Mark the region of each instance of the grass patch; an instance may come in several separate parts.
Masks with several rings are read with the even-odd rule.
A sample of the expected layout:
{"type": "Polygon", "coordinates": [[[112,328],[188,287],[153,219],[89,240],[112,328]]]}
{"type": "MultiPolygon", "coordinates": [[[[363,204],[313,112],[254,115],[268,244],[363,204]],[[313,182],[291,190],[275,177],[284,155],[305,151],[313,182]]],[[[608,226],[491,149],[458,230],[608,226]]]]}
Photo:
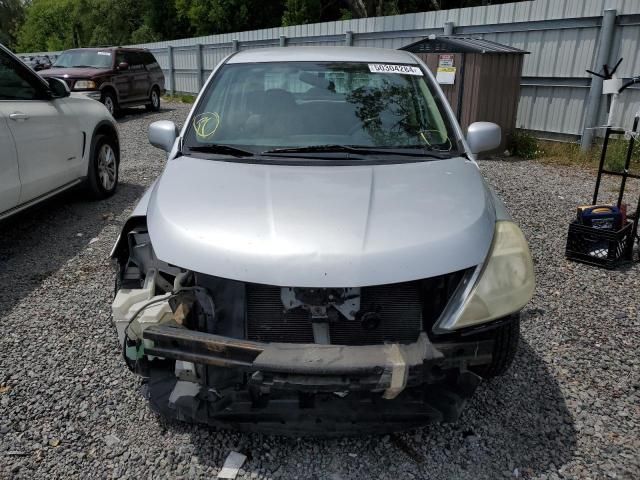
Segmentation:
{"type": "MultiPolygon", "coordinates": [[[[518,130],[511,137],[508,147],[512,154],[525,159],[538,159],[544,163],[571,166],[581,166],[587,168],[597,168],[600,160],[602,145],[602,139],[598,139],[597,143],[585,153],[581,149],[579,143],[558,142],[538,140],[526,131],[518,130]]],[[[605,162],[605,168],[612,171],[623,172],[629,141],[621,135],[617,136],[612,135],[609,140],[605,162]]],[[[635,143],[630,164],[630,173],[640,173],[640,138],[635,143]]]]}
{"type": "Polygon", "coordinates": [[[181,103],[192,104],[195,102],[196,96],[187,94],[174,94],[172,95],[168,94],[164,96],[163,95],[163,99],[168,102],[176,102],[181,103]]]}

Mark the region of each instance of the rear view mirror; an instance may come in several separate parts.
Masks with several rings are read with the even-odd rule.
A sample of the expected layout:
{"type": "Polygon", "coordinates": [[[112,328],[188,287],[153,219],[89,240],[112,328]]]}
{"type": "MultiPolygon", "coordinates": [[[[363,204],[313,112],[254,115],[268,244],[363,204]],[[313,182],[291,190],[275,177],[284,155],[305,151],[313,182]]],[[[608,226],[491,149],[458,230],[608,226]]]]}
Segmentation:
{"type": "Polygon", "coordinates": [[[149,127],[148,136],[150,144],[157,148],[161,149],[167,152],[171,151],[179,132],[177,127],[173,122],[165,120],[161,120],[152,123],[149,127]]]}
{"type": "Polygon", "coordinates": [[[126,62],[120,62],[118,65],[118,70],[128,70],[129,68],[129,64],[126,62]]]}
{"type": "Polygon", "coordinates": [[[468,146],[473,154],[493,150],[499,147],[501,143],[501,129],[497,124],[490,122],[475,122],[468,126],[466,139],[468,146]]]}

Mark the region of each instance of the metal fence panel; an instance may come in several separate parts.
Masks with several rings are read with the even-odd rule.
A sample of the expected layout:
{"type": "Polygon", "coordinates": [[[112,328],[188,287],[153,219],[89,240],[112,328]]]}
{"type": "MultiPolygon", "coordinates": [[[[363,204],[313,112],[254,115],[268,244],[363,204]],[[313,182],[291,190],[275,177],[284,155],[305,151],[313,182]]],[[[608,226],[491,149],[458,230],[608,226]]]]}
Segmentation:
{"type": "MultiPolygon", "coordinates": [[[[619,73],[622,78],[640,74],[640,0],[537,0],[524,2],[383,17],[366,18],[264,29],[134,45],[151,49],[165,73],[168,90],[197,94],[203,82],[219,62],[234,51],[234,43],[239,50],[279,46],[283,35],[287,45],[326,46],[347,44],[347,31],[353,47],[399,48],[434,33],[441,34],[445,22],[453,22],[457,33],[477,36],[532,52],[524,59],[521,95],[518,111],[518,126],[536,131],[574,135],[581,135],[591,81],[585,70],[601,67],[594,63],[600,40],[600,27],[604,9],[616,9],[617,23],[608,62],[613,63],[620,57],[625,57],[619,73]],[[172,62],[169,58],[169,46],[172,46],[172,62]]],[[[640,109],[640,87],[625,92],[621,97],[615,122],[622,123],[640,109]]],[[[602,122],[606,117],[606,101],[600,101],[598,118],[602,122]]]]}

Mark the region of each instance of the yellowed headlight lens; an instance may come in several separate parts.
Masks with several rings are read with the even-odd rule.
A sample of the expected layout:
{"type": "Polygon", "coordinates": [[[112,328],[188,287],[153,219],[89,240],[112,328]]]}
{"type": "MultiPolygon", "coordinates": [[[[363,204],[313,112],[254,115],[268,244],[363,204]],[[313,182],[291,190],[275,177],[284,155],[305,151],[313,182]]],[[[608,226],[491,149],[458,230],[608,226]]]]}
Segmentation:
{"type": "Polygon", "coordinates": [[[533,295],[535,287],[535,280],[533,264],[526,239],[518,226],[511,221],[497,221],[495,231],[494,238],[490,253],[477,282],[464,306],[461,314],[452,327],[456,329],[476,325],[500,318],[518,311],[527,304],[533,295]]]}
{"type": "Polygon", "coordinates": [[[74,89],[80,90],[89,89],[95,89],[97,84],[93,81],[89,80],[78,80],[80,81],[76,81],[74,85],[74,89]]]}

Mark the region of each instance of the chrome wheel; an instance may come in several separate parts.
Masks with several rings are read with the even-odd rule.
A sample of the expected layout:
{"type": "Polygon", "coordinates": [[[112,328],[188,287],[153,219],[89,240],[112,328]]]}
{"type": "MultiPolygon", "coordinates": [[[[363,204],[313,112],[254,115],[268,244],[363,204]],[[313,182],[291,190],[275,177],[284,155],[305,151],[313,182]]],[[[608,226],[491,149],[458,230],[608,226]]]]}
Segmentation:
{"type": "Polygon", "coordinates": [[[98,163],[97,167],[98,177],[102,187],[107,192],[112,190],[115,186],[117,179],[117,166],[115,153],[110,144],[103,144],[100,149],[98,155],[98,163]]]}
{"type": "Polygon", "coordinates": [[[152,105],[154,109],[159,109],[160,101],[159,95],[157,91],[158,90],[153,89],[151,93],[151,99],[152,105]]]}
{"type": "Polygon", "coordinates": [[[103,102],[109,113],[113,115],[115,109],[113,100],[110,95],[109,97],[108,95],[104,97],[104,102],[103,102]]]}

